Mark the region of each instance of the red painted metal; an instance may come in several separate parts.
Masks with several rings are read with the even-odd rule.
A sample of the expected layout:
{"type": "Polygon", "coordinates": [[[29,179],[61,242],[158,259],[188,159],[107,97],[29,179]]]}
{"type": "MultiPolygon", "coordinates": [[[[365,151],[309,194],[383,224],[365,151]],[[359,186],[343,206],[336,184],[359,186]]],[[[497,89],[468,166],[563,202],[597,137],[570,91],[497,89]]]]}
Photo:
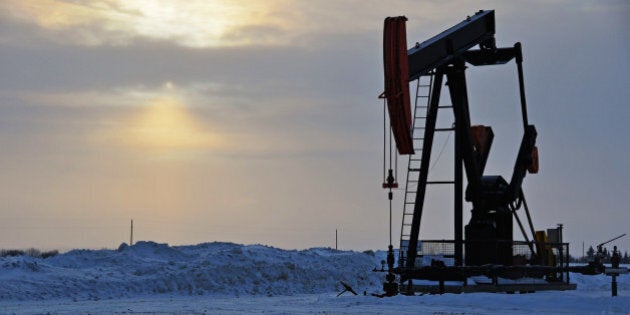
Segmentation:
{"type": "Polygon", "coordinates": [[[413,154],[414,152],[411,127],[412,119],[408,78],[409,78],[408,60],[405,23],[407,18],[403,16],[386,18],[384,24],[384,60],[385,90],[384,94],[387,100],[388,109],[392,131],[399,154],[413,154]]]}
{"type": "Polygon", "coordinates": [[[395,183],[390,184],[386,182],[385,182],[383,183],[382,184],[382,188],[385,189],[395,189],[399,187],[398,183],[394,182],[395,183]]]}

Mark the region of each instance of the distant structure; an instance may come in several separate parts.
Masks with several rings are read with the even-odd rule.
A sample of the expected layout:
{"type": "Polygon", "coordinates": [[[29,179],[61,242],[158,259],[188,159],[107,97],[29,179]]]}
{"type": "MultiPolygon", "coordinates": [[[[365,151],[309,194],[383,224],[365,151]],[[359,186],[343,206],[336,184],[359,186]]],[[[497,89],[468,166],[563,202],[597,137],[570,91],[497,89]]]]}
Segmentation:
{"type": "Polygon", "coordinates": [[[131,220],[130,233],[130,246],[134,245],[133,244],[133,219],[131,220]]]}

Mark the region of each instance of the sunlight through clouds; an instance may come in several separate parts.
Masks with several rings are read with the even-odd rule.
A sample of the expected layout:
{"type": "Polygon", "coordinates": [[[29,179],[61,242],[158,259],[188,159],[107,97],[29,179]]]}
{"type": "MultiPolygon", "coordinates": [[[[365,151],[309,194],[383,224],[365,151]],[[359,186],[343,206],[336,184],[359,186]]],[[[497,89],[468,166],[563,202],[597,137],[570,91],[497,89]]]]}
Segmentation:
{"type": "Polygon", "coordinates": [[[202,152],[216,152],[224,147],[224,137],[217,131],[212,130],[206,121],[199,119],[194,111],[197,106],[189,103],[195,101],[182,95],[183,91],[171,82],[165,82],[162,87],[154,90],[133,89],[122,91],[117,95],[109,95],[110,99],[114,99],[132,106],[123,106],[120,110],[127,112],[124,116],[101,121],[100,127],[95,130],[93,140],[102,145],[123,147],[133,152],[159,159],[189,159],[202,152]]]}
{"type": "Polygon", "coordinates": [[[249,44],[253,41],[266,44],[279,39],[261,35],[267,32],[272,33],[286,28],[286,23],[276,15],[270,13],[279,5],[279,1],[226,1],[222,0],[204,1],[151,0],[133,1],[120,0],[90,1],[41,0],[33,1],[9,0],[0,6],[6,8],[11,18],[24,22],[34,24],[45,30],[68,33],[73,35],[70,40],[82,45],[127,45],[137,38],[172,41],[184,46],[195,47],[239,46],[249,44]],[[261,28],[261,33],[255,30],[261,28]]]}
{"type": "MultiPolygon", "coordinates": [[[[402,8],[415,7],[411,12],[423,15],[423,20],[449,16],[436,9],[434,4],[407,0],[394,0],[386,2],[374,0],[358,0],[336,1],[326,0],[310,1],[256,0],[114,0],[92,1],[54,0],[0,0],[0,17],[27,25],[36,25],[40,35],[56,43],[92,46],[112,45],[117,46],[131,45],[138,41],[163,41],[186,47],[201,48],[256,46],[290,46],[313,47],[313,43],[321,36],[358,35],[364,32],[379,33],[383,16],[403,13],[402,8]],[[353,27],[347,27],[350,20],[353,27]]],[[[422,21],[417,19],[410,23],[422,21]]],[[[10,33],[3,37],[11,37],[10,33]]]]}
{"type": "Polygon", "coordinates": [[[178,100],[173,98],[161,98],[153,101],[148,105],[143,108],[141,113],[134,119],[129,130],[130,140],[133,145],[150,148],[179,149],[186,149],[207,148],[217,146],[219,141],[217,137],[204,130],[203,126],[188,112],[185,105],[178,100]]]}

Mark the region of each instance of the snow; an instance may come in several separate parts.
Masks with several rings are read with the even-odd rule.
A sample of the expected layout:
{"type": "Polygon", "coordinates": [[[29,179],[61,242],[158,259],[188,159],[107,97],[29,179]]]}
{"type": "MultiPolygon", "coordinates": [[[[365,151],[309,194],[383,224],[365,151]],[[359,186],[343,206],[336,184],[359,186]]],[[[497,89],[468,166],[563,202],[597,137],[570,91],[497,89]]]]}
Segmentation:
{"type": "Polygon", "coordinates": [[[75,250],[45,259],[24,256],[0,258],[0,314],[41,313],[69,314],[84,313],[210,313],[229,314],[252,313],[331,313],[376,314],[388,313],[469,314],[523,314],[540,313],[563,314],[630,314],[630,275],[618,276],[619,297],[610,297],[610,277],[602,275],[590,276],[571,274],[571,280],[579,285],[577,291],[550,291],[525,294],[493,294],[489,293],[401,296],[379,299],[369,295],[380,290],[385,273],[371,271],[376,267],[380,268],[385,252],[367,253],[320,248],[304,250],[286,250],[260,245],[241,245],[229,243],[207,243],[191,246],[172,246],[150,242],[139,242],[133,246],[121,245],[118,250],[75,250]],[[346,294],[336,297],[342,289],[339,280],[350,284],[360,295],[346,294]]]}

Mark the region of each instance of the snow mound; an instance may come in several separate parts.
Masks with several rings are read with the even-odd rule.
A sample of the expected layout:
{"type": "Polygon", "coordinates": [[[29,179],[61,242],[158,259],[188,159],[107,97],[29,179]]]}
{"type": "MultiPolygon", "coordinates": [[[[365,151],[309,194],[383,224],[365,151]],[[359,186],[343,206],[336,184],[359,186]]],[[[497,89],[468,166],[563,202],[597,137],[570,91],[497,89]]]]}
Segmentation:
{"type": "MultiPolygon", "coordinates": [[[[379,269],[386,255],[385,251],[369,252],[338,251],[328,248],[314,248],[306,250],[285,250],[262,245],[244,245],[217,242],[186,246],[173,246],[151,242],[139,242],[131,247],[123,243],[117,250],[75,250],[46,259],[23,256],[0,258],[0,305],[10,303],[30,303],[38,301],[68,300],[71,304],[80,301],[96,301],[130,299],[162,298],[166,301],[174,298],[204,296],[210,296],[214,299],[240,297],[265,298],[269,296],[302,296],[312,294],[327,294],[334,297],[342,288],[339,281],[346,282],[359,292],[380,292],[385,273],[371,272],[375,267],[379,269]]],[[[587,276],[571,273],[571,280],[579,286],[571,295],[589,297],[600,303],[610,296],[611,278],[605,275],[587,276]]],[[[621,297],[630,295],[630,275],[621,275],[617,281],[621,297]]],[[[535,298],[544,299],[549,293],[541,292],[535,298]]],[[[438,299],[456,299],[451,296],[438,299]]],[[[492,300],[499,298],[493,295],[492,300]]]]}
{"type": "Polygon", "coordinates": [[[261,245],[241,245],[229,243],[207,243],[191,246],[170,246],[153,242],[139,242],[132,246],[122,245],[116,250],[75,250],[46,259],[21,256],[0,258],[0,300],[35,300],[67,298],[74,300],[92,300],[134,297],[141,295],[167,294],[174,295],[220,295],[224,296],[257,295],[265,296],[322,293],[341,289],[338,281],[344,281],[360,291],[380,287],[383,274],[370,271],[381,263],[374,255],[349,251],[341,251],[325,248],[316,248],[305,250],[284,250],[261,245]]]}

